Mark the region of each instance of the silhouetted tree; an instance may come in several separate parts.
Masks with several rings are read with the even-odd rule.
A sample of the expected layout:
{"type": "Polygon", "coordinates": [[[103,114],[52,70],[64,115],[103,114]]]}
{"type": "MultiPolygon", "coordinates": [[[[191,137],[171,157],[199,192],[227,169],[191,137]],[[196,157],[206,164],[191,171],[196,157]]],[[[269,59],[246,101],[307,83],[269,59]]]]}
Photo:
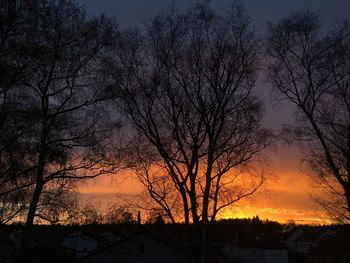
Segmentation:
{"type": "Polygon", "coordinates": [[[233,5],[224,16],[216,14],[205,4],[198,4],[195,8],[184,14],[177,14],[173,12],[155,17],[148,26],[145,34],[134,32],[124,32],[112,60],[108,61],[115,84],[120,104],[135,129],[130,159],[135,162],[130,164],[158,207],[164,210],[172,222],[183,221],[188,225],[191,221],[198,229],[192,239],[197,260],[205,261],[205,230],[199,229],[210,221],[214,221],[222,209],[253,193],[260,187],[264,180],[263,176],[250,174],[248,166],[256,156],[270,144],[271,133],[260,126],[263,113],[261,101],[254,95],[253,89],[256,77],[258,45],[248,17],[241,5],[233,5]]]}
{"type": "Polygon", "coordinates": [[[25,96],[20,96],[14,91],[28,74],[29,70],[28,61],[22,58],[25,51],[25,44],[30,35],[26,30],[26,23],[29,18],[28,13],[24,10],[22,1],[16,1],[4,0],[0,2],[0,77],[0,204],[0,223],[8,222],[18,216],[23,215],[28,201],[28,194],[25,189],[18,186],[28,185],[32,182],[22,175],[29,174],[32,170],[27,158],[32,153],[25,137],[29,135],[31,130],[31,122],[30,113],[25,111],[27,102],[25,96]]]}
{"type": "MultiPolygon", "coordinates": [[[[167,215],[164,211],[163,209],[157,208],[159,209],[154,208],[153,209],[149,209],[148,212],[147,217],[146,224],[155,224],[160,215],[165,224],[164,216],[165,218],[167,215]]],[[[170,221],[172,224],[173,222],[170,221]]],[[[168,221],[169,223],[169,220],[167,220],[168,221]]]]}
{"type": "Polygon", "coordinates": [[[109,224],[121,224],[134,223],[136,222],[133,215],[126,206],[114,205],[112,205],[108,210],[106,215],[105,216],[105,222],[109,224]]]}
{"type": "MultiPolygon", "coordinates": [[[[22,167],[22,161],[24,168],[14,173],[1,175],[1,184],[7,186],[1,188],[0,196],[8,196],[22,188],[30,192],[30,199],[25,201],[28,210],[22,243],[23,250],[27,247],[34,219],[38,218],[54,223],[60,220],[60,215],[68,211],[69,205],[67,192],[77,179],[90,178],[113,171],[106,148],[109,144],[105,141],[113,137],[109,136],[108,119],[108,112],[104,110],[107,97],[99,76],[99,65],[106,52],[106,48],[116,36],[115,23],[103,16],[94,18],[88,17],[83,9],[70,0],[48,1],[34,0],[36,1],[1,1],[2,12],[0,29],[1,37],[5,44],[1,43],[1,60],[8,64],[1,65],[1,70],[9,70],[11,75],[13,70],[10,66],[21,71],[24,64],[25,74],[17,74],[1,81],[1,92],[3,109],[8,105],[7,110],[1,119],[7,120],[10,113],[15,131],[18,133],[8,147],[14,153],[16,158],[1,158],[5,167],[22,167]],[[19,114],[19,118],[13,118],[14,112],[19,114]],[[15,104],[9,105],[9,97],[15,104]],[[20,56],[16,53],[20,49],[20,56]]],[[[4,129],[12,126],[7,122],[4,129]]]]}
{"type": "Polygon", "coordinates": [[[282,100],[288,100],[297,106],[298,117],[297,126],[286,129],[292,137],[304,142],[303,151],[316,184],[328,190],[331,195],[325,198],[325,194],[317,200],[335,217],[341,220],[345,219],[350,220],[350,108],[349,100],[350,96],[350,47],[349,22],[339,22],[328,34],[323,34],[324,29],[320,27],[319,17],[308,10],[291,15],[275,24],[269,24],[268,50],[269,62],[268,79],[274,89],[275,94],[282,100]]]}
{"type": "Polygon", "coordinates": [[[164,225],[165,223],[165,222],[161,214],[159,214],[155,222],[156,225],[164,225]]]}
{"type": "Polygon", "coordinates": [[[186,223],[194,223],[214,221],[220,210],[255,192],[263,182],[263,176],[249,184],[251,176],[247,167],[254,157],[269,145],[270,132],[260,126],[263,114],[261,102],[255,97],[253,90],[256,76],[258,46],[249,19],[240,5],[233,5],[225,16],[216,15],[205,3],[184,14],[176,14],[160,15],[153,19],[144,35],[134,32],[125,32],[110,64],[112,75],[116,81],[116,88],[124,110],[135,129],[134,146],[131,150],[139,179],[147,188],[150,195],[155,201],[174,221],[181,218],[186,223]],[[181,207],[181,217],[174,217],[173,212],[174,202],[181,207]],[[235,184],[242,179],[249,187],[241,188],[235,184]]]}
{"type": "Polygon", "coordinates": [[[74,208],[74,216],[70,218],[69,223],[74,224],[81,225],[85,225],[98,224],[103,222],[104,221],[104,217],[99,210],[96,203],[95,203],[90,200],[90,201],[81,202],[77,203],[76,204],[74,208]]]}
{"type": "Polygon", "coordinates": [[[141,225],[141,213],[142,212],[138,211],[137,218],[137,224],[140,225],[141,225]]]}

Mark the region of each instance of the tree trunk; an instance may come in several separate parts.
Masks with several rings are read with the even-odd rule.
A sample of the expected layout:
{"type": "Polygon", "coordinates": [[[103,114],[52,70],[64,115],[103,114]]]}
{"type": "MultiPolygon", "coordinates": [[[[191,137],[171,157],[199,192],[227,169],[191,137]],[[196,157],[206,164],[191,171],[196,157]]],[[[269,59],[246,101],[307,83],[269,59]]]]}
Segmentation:
{"type": "Polygon", "coordinates": [[[42,129],[41,133],[40,146],[38,164],[38,168],[36,178],[35,188],[29,208],[25,225],[20,249],[22,253],[26,251],[29,247],[30,238],[31,238],[34,220],[37,208],[38,203],[43,189],[44,183],[44,179],[43,181],[45,170],[45,162],[47,150],[46,140],[47,136],[47,130],[46,128],[47,124],[47,120],[45,114],[42,121],[42,129]]]}
{"type": "Polygon", "coordinates": [[[189,195],[190,195],[191,209],[193,224],[195,225],[199,223],[199,219],[197,211],[197,198],[196,191],[195,187],[196,187],[195,177],[191,178],[190,179],[190,187],[191,187],[189,195]]]}
{"type": "Polygon", "coordinates": [[[22,239],[21,244],[21,252],[25,251],[29,248],[29,244],[32,233],[33,224],[37,207],[43,187],[43,182],[41,177],[41,180],[37,180],[35,187],[35,189],[30,205],[25,225],[22,239]]]}

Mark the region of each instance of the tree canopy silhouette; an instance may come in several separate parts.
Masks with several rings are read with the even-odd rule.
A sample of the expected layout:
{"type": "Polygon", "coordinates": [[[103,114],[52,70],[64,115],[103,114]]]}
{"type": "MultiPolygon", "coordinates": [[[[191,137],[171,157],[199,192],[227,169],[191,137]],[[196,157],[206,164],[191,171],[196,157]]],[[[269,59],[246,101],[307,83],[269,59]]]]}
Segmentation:
{"type": "MultiPolygon", "coordinates": [[[[99,76],[99,66],[106,48],[116,36],[116,27],[113,21],[103,16],[97,17],[88,17],[83,9],[71,0],[47,1],[1,1],[1,32],[2,44],[1,49],[2,71],[9,70],[10,75],[1,80],[2,116],[2,130],[16,131],[14,135],[9,137],[7,149],[3,139],[1,165],[8,170],[2,168],[0,182],[0,196],[9,197],[11,193],[16,197],[22,190],[27,193],[25,202],[21,202],[27,213],[22,247],[27,247],[31,229],[35,218],[54,223],[59,222],[70,207],[67,193],[76,179],[89,178],[112,172],[108,157],[107,140],[113,138],[108,132],[108,111],[104,110],[106,98],[99,76]]],[[[1,133],[1,139],[8,135],[1,133]]]]}
{"type": "Polygon", "coordinates": [[[132,167],[157,205],[164,210],[172,222],[182,220],[186,223],[213,222],[221,210],[246,196],[254,193],[263,182],[263,177],[254,178],[249,173],[247,168],[255,156],[270,144],[271,133],[260,125],[263,114],[261,101],[255,96],[253,90],[257,72],[258,57],[257,52],[258,46],[250,21],[241,5],[233,5],[224,16],[216,14],[205,4],[200,4],[183,15],[172,12],[156,16],[148,25],[145,33],[129,31],[124,32],[113,56],[107,63],[115,82],[114,86],[122,109],[127,115],[134,130],[133,144],[130,148],[132,167]],[[245,187],[236,185],[244,177],[245,187]],[[244,166],[246,173],[241,172],[244,166]]]}
{"type": "Polygon", "coordinates": [[[337,219],[343,221],[350,220],[350,106],[349,102],[350,82],[350,44],[349,21],[339,21],[328,34],[321,34],[324,30],[321,26],[317,15],[307,10],[299,13],[295,13],[275,24],[270,24],[267,45],[270,64],[267,77],[273,87],[278,98],[291,101],[297,106],[298,118],[297,125],[286,129],[292,138],[304,141],[303,151],[316,184],[328,190],[328,194],[315,198],[337,219]]]}

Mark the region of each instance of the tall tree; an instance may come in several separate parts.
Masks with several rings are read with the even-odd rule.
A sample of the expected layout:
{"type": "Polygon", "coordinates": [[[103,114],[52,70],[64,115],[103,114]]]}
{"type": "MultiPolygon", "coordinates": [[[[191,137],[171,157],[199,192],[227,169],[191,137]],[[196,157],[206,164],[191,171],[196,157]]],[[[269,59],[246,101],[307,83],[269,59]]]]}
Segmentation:
{"type": "MultiPolygon", "coordinates": [[[[104,88],[100,84],[99,66],[107,47],[117,37],[115,22],[103,16],[94,18],[88,17],[83,9],[70,0],[38,0],[36,1],[14,1],[19,5],[18,9],[25,15],[25,23],[20,24],[22,30],[14,31],[14,38],[21,46],[22,51],[20,56],[4,51],[9,61],[19,61],[19,65],[25,65],[26,74],[21,76],[20,80],[6,90],[8,97],[16,98],[20,115],[16,126],[30,123],[25,130],[20,129],[21,133],[19,139],[24,158],[17,160],[15,164],[25,162],[27,168],[15,174],[16,182],[8,189],[2,187],[0,195],[5,195],[24,188],[30,192],[29,204],[22,245],[23,250],[27,247],[33,223],[36,217],[56,223],[59,218],[58,214],[63,208],[51,210],[63,203],[65,194],[70,185],[78,179],[95,177],[112,171],[108,158],[106,148],[109,144],[107,140],[114,137],[109,136],[108,119],[108,111],[103,110],[107,99],[104,88]]],[[[15,46],[17,42],[8,42],[10,48],[15,46]]],[[[15,150],[14,144],[10,144],[10,149],[15,150]]],[[[21,153],[18,149],[15,153],[21,153]]],[[[12,112],[15,107],[11,106],[12,112]]]]}
{"type": "Polygon", "coordinates": [[[134,163],[139,179],[146,187],[151,197],[166,213],[173,222],[182,220],[187,224],[214,221],[221,210],[246,196],[254,193],[263,182],[262,176],[249,185],[251,177],[247,168],[255,156],[270,144],[270,132],[262,128],[260,123],[263,113],[261,102],[254,95],[253,89],[257,71],[257,43],[250,22],[241,5],[233,5],[225,16],[217,15],[205,4],[196,7],[185,14],[177,14],[173,12],[155,17],[148,26],[145,35],[134,32],[125,32],[112,60],[108,62],[112,70],[121,104],[135,130],[133,154],[134,163]],[[236,186],[237,181],[244,182],[250,186],[243,189],[236,186]]]}
{"type": "Polygon", "coordinates": [[[125,32],[110,64],[117,87],[118,101],[129,118],[131,125],[135,128],[132,151],[132,167],[152,198],[159,208],[163,209],[172,222],[184,221],[186,225],[193,222],[193,233],[188,236],[193,259],[197,262],[204,262],[208,261],[206,230],[207,223],[215,220],[221,210],[252,194],[260,187],[264,180],[263,176],[257,178],[249,172],[248,166],[257,155],[269,145],[271,136],[269,131],[260,127],[263,114],[261,102],[255,97],[253,91],[256,75],[258,46],[249,19],[240,5],[233,5],[225,16],[216,15],[206,4],[198,4],[195,8],[184,14],[171,13],[166,15],[160,15],[152,20],[145,34],[134,32],[125,32]]]}
{"type": "Polygon", "coordinates": [[[28,13],[23,7],[23,1],[18,1],[2,0],[0,4],[0,77],[0,173],[0,222],[3,223],[9,222],[17,216],[23,215],[26,209],[25,203],[28,201],[28,193],[20,186],[27,186],[31,184],[29,180],[22,176],[31,172],[29,163],[27,161],[31,153],[24,139],[24,134],[29,135],[31,132],[30,113],[25,111],[27,97],[18,95],[14,90],[29,72],[29,63],[23,57],[26,42],[30,34],[27,31],[28,13]]]}
{"type": "Polygon", "coordinates": [[[297,106],[298,118],[297,125],[288,129],[290,133],[296,139],[302,140],[306,145],[303,150],[309,165],[310,171],[317,183],[327,190],[329,194],[326,199],[321,197],[318,201],[338,220],[350,220],[350,106],[349,102],[350,90],[350,46],[349,23],[345,21],[339,23],[328,34],[321,28],[318,16],[310,11],[304,11],[291,15],[275,24],[269,24],[268,49],[269,60],[268,79],[280,99],[288,100],[297,106]]]}

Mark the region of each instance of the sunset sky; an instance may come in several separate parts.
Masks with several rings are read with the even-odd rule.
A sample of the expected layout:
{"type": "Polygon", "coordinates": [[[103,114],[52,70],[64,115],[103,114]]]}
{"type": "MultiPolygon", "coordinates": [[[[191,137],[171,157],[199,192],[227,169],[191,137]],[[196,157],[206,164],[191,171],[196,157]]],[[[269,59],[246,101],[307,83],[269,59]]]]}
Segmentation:
{"type": "MultiPolygon", "coordinates": [[[[267,153],[268,159],[266,166],[267,171],[274,174],[263,188],[254,196],[228,209],[222,216],[226,218],[233,217],[251,217],[257,215],[261,218],[281,221],[294,220],[298,223],[328,223],[327,218],[324,212],[310,198],[315,187],[311,186],[308,178],[302,171],[301,156],[298,152],[298,147],[294,145],[278,145],[274,150],[267,153]]],[[[265,33],[267,20],[275,22],[293,12],[307,8],[319,14],[324,28],[330,27],[336,19],[345,18],[350,19],[350,0],[290,0],[286,1],[276,0],[248,0],[243,1],[256,29],[259,37],[263,38],[265,33]]],[[[98,14],[102,12],[110,16],[115,16],[121,28],[134,27],[141,27],[153,16],[159,12],[165,10],[174,3],[178,10],[182,11],[194,5],[196,1],[192,0],[131,0],[127,1],[99,0],[81,0],[77,2],[84,6],[90,14],[98,14]]],[[[123,176],[99,178],[80,187],[80,191],[85,198],[89,198],[103,206],[117,201],[116,194],[120,193],[133,194],[137,193],[141,188],[134,179],[126,180],[123,176]]],[[[266,126],[277,130],[284,124],[291,124],[294,119],[292,106],[287,104],[277,104],[271,97],[269,86],[264,83],[264,76],[259,76],[256,87],[256,92],[264,100],[266,113],[264,122],[266,126]]],[[[216,10],[223,10],[232,2],[228,0],[212,0],[210,5],[216,10]]]]}

